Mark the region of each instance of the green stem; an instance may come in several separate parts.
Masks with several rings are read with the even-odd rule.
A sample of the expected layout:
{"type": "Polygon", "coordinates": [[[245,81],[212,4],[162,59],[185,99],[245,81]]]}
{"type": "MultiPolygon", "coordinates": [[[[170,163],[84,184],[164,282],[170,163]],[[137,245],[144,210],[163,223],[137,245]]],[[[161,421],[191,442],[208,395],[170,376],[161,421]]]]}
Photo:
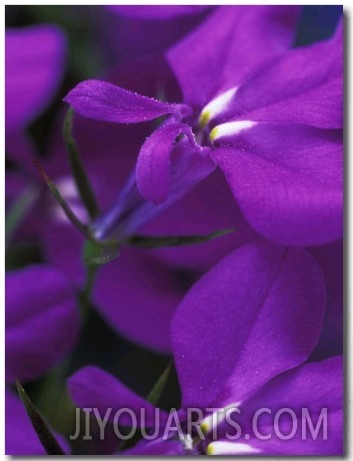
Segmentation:
{"type": "Polygon", "coordinates": [[[84,322],[86,320],[89,312],[90,306],[92,305],[91,296],[97,272],[98,266],[90,265],[86,265],[86,277],[84,285],[79,295],[81,315],[84,322]]]}
{"type": "Polygon", "coordinates": [[[47,174],[39,162],[34,161],[40,172],[52,195],[64,212],[66,216],[73,225],[84,235],[88,238],[90,238],[87,226],[82,223],[81,222],[72,211],[62,196],[56,184],[51,179],[47,174]]]}
{"type": "Polygon", "coordinates": [[[197,235],[175,236],[162,236],[154,237],[139,235],[134,235],[122,243],[134,246],[151,249],[158,248],[174,246],[180,246],[193,245],[207,242],[208,241],[228,234],[235,231],[231,228],[229,229],[224,229],[217,231],[211,233],[206,235],[197,235]]]}
{"type": "Polygon", "coordinates": [[[99,210],[97,202],[92,188],[84,167],[80,153],[72,133],[74,111],[70,107],[64,120],[63,133],[69,160],[72,173],[75,180],[78,191],[82,201],[89,214],[90,218],[93,219],[98,216],[99,210]]]}
{"type": "Polygon", "coordinates": [[[154,386],[150,392],[147,397],[147,400],[151,403],[156,406],[159,404],[161,397],[163,393],[171,371],[173,363],[171,359],[166,368],[160,376],[154,386]]]}

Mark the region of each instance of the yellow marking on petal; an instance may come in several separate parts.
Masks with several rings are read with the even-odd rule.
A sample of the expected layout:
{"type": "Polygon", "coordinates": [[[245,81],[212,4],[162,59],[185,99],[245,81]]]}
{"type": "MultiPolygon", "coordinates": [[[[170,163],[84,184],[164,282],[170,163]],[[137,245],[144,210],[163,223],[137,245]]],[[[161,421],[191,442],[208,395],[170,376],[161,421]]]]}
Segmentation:
{"type": "Polygon", "coordinates": [[[205,128],[203,127],[207,126],[207,125],[211,118],[211,113],[208,111],[202,111],[199,118],[198,123],[200,127],[201,128],[205,128]]]}
{"type": "Polygon", "coordinates": [[[210,431],[211,427],[208,423],[204,422],[202,424],[201,422],[200,428],[204,435],[205,433],[205,435],[210,431]]]}
{"type": "Polygon", "coordinates": [[[215,454],[214,443],[210,443],[207,447],[206,452],[207,455],[211,455],[211,456],[215,454]]]}
{"type": "Polygon", "coordinates": [[[209,138],[212,143],[219,137],[218,134],[219,131],[217,126],[213,128],[210,133],[209,138]]]}
{"type": "Polygon", "coordinates": [[[234,87],[222,93],[208,103],[203,109],[200,115],[198,122],[200,127],[203,128],[208,124],[210,120],[221,114],[225,110],[226,110],[230,102],[233,98],[238,88],[239,87],[234,87]]]}

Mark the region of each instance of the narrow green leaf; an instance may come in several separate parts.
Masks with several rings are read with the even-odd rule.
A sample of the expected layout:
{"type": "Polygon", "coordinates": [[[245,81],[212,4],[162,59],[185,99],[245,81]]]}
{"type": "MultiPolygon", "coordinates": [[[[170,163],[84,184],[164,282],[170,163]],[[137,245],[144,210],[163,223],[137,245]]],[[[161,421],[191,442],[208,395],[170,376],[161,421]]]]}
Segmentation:
{"type": "Polygon", "coordinates": [[[178,246],[193,245],[203,243],[230,233],[234,231],[234,229],[224,229],[205,235],[176,236],[151,237],[147,236],[135,235],[131,237],[125,242],[126,244],[143,248],[147,248],[151,249],[158,248],[174,246],[178,246]]]}
{"type": "Polygon", "coordinates": [[[64,212],[66,216],[75,227],[83,234],[90,239],[87,226],[82,223],[81,222],[72,211],[62,196],[56,184],[51,179],[44,170],[40,163],[36,161],[34,161],[40,172],[52,195],[64,212]]]}
{"type": "Polygon", "coordinates": [[[172,361],[170,361],[168,365],[159,378],[147,397],[147,400],[151,403],[156,406],[158,405],[166,385],[170,372],[172,368],[172,361]]]}
{"type": "Polygon", "coordinates": [[[5,242],[7,246],[19,226],[26,216],[32,206],[33,206],[39,195],[39,191],[37,187],[32,184],[25,189],[19,197],[11,208],[5,220],[5,242]]]}
{"type": "MultiPolygon", "coordinates": [[[[170,372],[172,368],[173,363],[174,362],[170,361],[166,368],[160,376],[152,389],[148,395],[147,398],[148,401],[155,406],[158,406],[168,380],[170,372]]],[[[119,446],[118,451],[120,452],[125,449],[127,444],[130,443],[126,440],[122,440],[119,446]]],[[[134,438],[136,444],[143,436],[137,434],[134,438]]]]}
{"type": "Polygon", "coordinates": [[[66,455],[52,433],[47,424],[39,412],[34,405],[31,400],[22,386],[20,382],[17,381],[16,384],[18,393],[20,398],[24,405],[33,427],[41,443],[49,455],[66,455]]]}
{"type": "Polygon", "coordinates": [[[80,197],[92,220],[99,215],[99,209],[94,193],[87,175],[86,174],[80,153],[72,133],[74,111],[70,107],[65,118],[63,128],[63,135],[66,146],[69,161],[72,173],[75,180],[80,197]]]}

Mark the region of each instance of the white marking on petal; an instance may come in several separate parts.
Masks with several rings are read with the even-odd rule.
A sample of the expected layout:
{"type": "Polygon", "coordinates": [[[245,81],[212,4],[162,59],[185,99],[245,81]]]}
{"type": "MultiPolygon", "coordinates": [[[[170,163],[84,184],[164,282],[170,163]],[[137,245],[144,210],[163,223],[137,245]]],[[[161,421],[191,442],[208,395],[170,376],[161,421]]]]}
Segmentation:
{"type": "Polygon", "coordinates": [[[199,124],[201,128],[204,128],[209,122],[211,120],[220,114],[226,109],[230,102],[233,98],[237,91],[238,87],[234,87],[219,95],[208,103],[203,109],[200,115],[199,120],[199,124]]]}
{"type": "Polygon", "coordinates": [[[200,425],[201,430],[205,434],[209,433],[214,427],[223,422],[226,417],[226,412],[233,408],[239,408],[242,402],[240,401],[238,402],[232,403],[223,408],[216,411],[204,418],[200,425]]]}
{"type": "Polygon", "coordinates": [[[207,455],[238,455],[256,453],[260,453],[260,450],[249,445],[244,443],[240,443],[223,441],[216,441],[211,443],[207,447],[207,455]]]}
{"type": "Polygon", "coordinates": [[[212,130],[209,136],[212,143],[213,142],[220,138],[224,137],[233,136],[238,134],[242,131],[251,128],[258,123],[253,121],[247,120],[237,121],[229,122],[215,126],[212,130]]]}

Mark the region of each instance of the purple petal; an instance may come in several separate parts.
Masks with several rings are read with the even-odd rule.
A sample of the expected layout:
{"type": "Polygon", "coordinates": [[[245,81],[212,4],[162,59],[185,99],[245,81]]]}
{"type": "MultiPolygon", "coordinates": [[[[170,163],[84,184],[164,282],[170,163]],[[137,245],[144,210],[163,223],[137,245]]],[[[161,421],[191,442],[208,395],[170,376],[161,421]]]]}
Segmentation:
{"type": "MultiPolygon", "coordinates": [[[[237,421],[242,428],[242,437],[236,441],[247,445],[249,450],[262,455],[338,455],[342,454],[343,422],[342,408],[343,404],[343,379],[342,356],[338,356],[319,363],[308,363],[280,375],[269,382],[252,397],[241,405],[237,421]],[[323,437],[323,425],[314,440],[309,429],[309,423],[304,419],[308,414],[315,427],[322,409],[327,409],[327,441],[323,437]],[[274,425],[276,414],[283,409],[290,409],[295,415],[297,423],[297,429],[292,437],[286,440],[280,438],[277,431],[284,435],[289,434],[296,427],[286,410],[279,420],[278,425],[274,425]],[[256,422],[256,429],[262,435],[272,434],[268,440],[261,440],[254,432],[254,416],[259,410],[260,414],[256,422]],[[306,440],[302,436],[302,427],[307,429],[306,440]],[[244,438],[244,434],[248,434],[248,438],[244,438]]],[[[219,432],[221,439],[227,434],[233,435],[235,430],[224,421],[219,432]]],[[[221,454],[237,454],[240,445],[227,443],[223,445],[229,449],[221,454]]],[[[235,385],[233,393],[236,397],[237,390],[235,385]]],[[[213,448],[217,447],[217,441],[213,448]]],[[[214,454],[218,454],[216,449],[214,454]]]]}
{"type": "Polygon", "coordinates": [[[217,91],[225,90],[243,83],[254,70],[284,51],[291,45],[294,38],[295,27],[299,11],[298,7],[268,6],[225,6],[220,8],[192,33],[168,52],[168,60],[178,79],[182,89],[185,102],[200,107],[204,106],[217,91]]]}
{"type": "Polygon", "coordinates": [[[64,357],[71,350],[77,337],[79,322],[75,296],[65,277],[59,272],[50,266],[44,265],[34,265],[6,274],[6,373],[7,379],[12,381],[16,379],[27,380],[35,379],[46,372],[64,357]]]}
{"type": "Polygon", "coordinates": [[[25,131],[12,131],[10,132],[6,130],[5,137],[5,142],[6,156],[13,162],[23,171],[29,174],[37,180],[38,171],[33,162],[33,160],[37,158],[38,153],[32,139],[28,135],[25,131]]]}
{"type": "MultiPolygon", "coordinates": [[[[170,187],[165,201],[157,206],[149,201],[142,201],[141,205],[131,217],[131,222],[126,224],[125,232],[130,234],[136,231],[140,227],[169,208],[173,204],[182,198],[202,180],[209,176],[214,171],[216,167],[215,163],[211,160],[209,155],[210,149],[207,147],[203,148],[195,144],[192,135],[178,141],[169,154],[170,162],[169,173],[170,179],[169,181],[170,187]]],[[[151,185],[148,186],[146,181],[148,192],[157,193],[158,183],[154,182],[154,178],[151,178],[151,185]]],[[[158,167],[160,159],[150,158],[152,165],[156,162],[158,167]]],[[[140,163],[140,173],[143,164],[140,163]]],[[[165,155],[163,160],[168,160],[165,155]]],[[[155,171],[160,172],[157,167],[155,171]]],[[[148,169],[143,173],[148,173],[148,169]]],[[[164,171],[165,165],[162,166],[164,171]]]]}
{"type": "MultiPolygon", "coordinates": [[[[114,376],[94,366],[86,366],[78,371],[68,379],[67,383],[70,394],[76,405],[81,408],[96,408],[103,419],[108,409],[112,410],[109,415],[108,420],[112,422],[117,411],[123,408],[128,408],[136,415],[138,426],[141,427],[141,409],[145,410],[145,427],[153,426],[156,422],[154,406],[144,399],[136,394],[122,383],[114,376]]],[[[119,423],[130,426],[132,420],[128,413],[123,412],[119,418],[119,423]]]]}
{"type": "Polygon", "coordinates": [[[109,323],[122,334],[126,337],[149,348],[162,352],[170,351],[169,327],[172,315],[182,296],[183,292],[175,275],[162,264],[145,255],[139,250],[131,248],[124,248],[117,260],[102,268],[97,280],[94,292],[94,298],[99,310],[109,323]]]}
{"type": "MultiPolygon", "coordinates": [[[[329,413],[342,409],[343,405],[343,365],[342,356],[336,356],[321,362],[316,362],[308,363],[280,375],[269,382],[257,393],[254,396],[244,403],[244,411],[249,415],[253,415],[257,409],[264,407],[270,408],[274,415],[279,409],[290,407],[299,417],[303,408],[307,408],[312,416],[319,415],[323,407],[327,408],[329,413]]],[[[267,423],[269,415],[263,417],[260,423],[267,423]]],[[[236,387],[233,391],[237,392],[236,387]]]]}
{"type": "MultiPolygon", "coordinates": [[[[240,438],[235,442],[230,441],[227,437],[210,444],[213,455],[231,455],[252,454],[257,457],[264,456],[283,457],[318,456],[326,458],[332,456],[340,457],[344,454],[343,439],[343,430],[342,425],[344,417],[342,409],[333,412],[329,415],[326,426],[327,428],[327,439],[324,439],[323,430],[324,423],[319,426],[319,435],[315,437],[313,432],[310,431],[308,422],[302,422],[302,420],[297,420],[297,429],[290,416],[286,413],[280,417],[285,421],[280,421],[277,430],[281,437],[277,436],[273,426],[259,427],[259,433],[264,436],[271,435],[270,440],[262,440],[247,431],[248,439],[240,438]],[[306,426],[306,439],[303,439],[302,432],[302,425],[306,426]],[[292,433],[293,429],[295,431],[289,439],[282,438],[292,433]]],[[[317,423],[317,418],[313,417],[312,422],[314,429],[317,423]]],[[[261,406],[259,409],[267,407],[261,406]]],[[[322,406],[325,407],[324,401],[322,406]]]]}
{"type": "Polygon", "coordinates": [[[77,231],[77,230],[67,222],[57,223],[52,222],[43,232],[42,236],[45,255],[46,259],[56,268],[66,275],[78,289],[84,284],[85,278],[85,272],[81,260],[82,248],[84,243],[83,238],[77,231]]]}
{"type": "Polygon", "coordinates": [[[338,131],[319,130],[308,126],[267,123],[260,123],[245,131],[228,140],[235,146],[216,149],[211,156],[225,174],[234,196],[249,223],[262,235],[281,244],[296,245],[314,245],[323,244],[340,238],[342,234],[343,192],[342,186],[343,172],[342,132],[338,131]]]}
{"type": "MultiPolygon", "coordinates": [[[[264,413],[259,420],[258,430],[262,434],[266,434],[273,423],[275,414],[282,408],[289,408],[294,411],[298,419],[298,430],[294,438],[284,441],[278,438],[272,428],[273,435],[270,440],[264,441],[253,438],[251,445],[260,449],[263,454],[320,455],[341,455],[343,451],[343,369],[342,356],[331,358],[325,361],[316,363],[309,363],[297,368],[274,379],[265,386],[249,401],[244,404],[245,410],[251,418],[259,408],[268,408],[272,411],[271,415],[264,413]],[[316,440],[311,437],[307,423],[306,424],[308,433],[306,441],[301,438],[302,421],[302,409],[307,409],[313,423],[315,424],[323,408],[327,408],[328,434],[327,440],[323,440],[323,429],[319,433],[316,440]]],[[[287,420],[285,414],[279,421],[279,429],[282,434],[289,434],[293,428],[291,419],[287,420]]]]}
{"type": "Polygon", "coordinates": [[[242,246],[221,261],[192,287],[174,314],[171,334],[176,365],[182,392],[184,407],[198,407],[209,406],[214,401],[224,406],[235,400],[231,389],[237,388],[237,401],[241,400],[276,375],[301,363],[307,358],[317,342],[320,333],[325,302],[325,291],[322,274],[318,265],[311,256],[302,250],[287,250],[261,241],[242,246]]]}
{"type": "Polygon", "coordinates": [[[244,116],[249,120],[290,121],[305,123],[324,128],[342,128],[343,122],[343,29],[341,23],[336,33],[330,40],[317,43],[307,47],[293,49],[275,62],[258,72],[254,77],[249,79],[238,91],[228,111],[228,118],[244,116]]]}
{"type": "Polygon", "coordinates": [[[64,35],[58,27],[51,25],[34,26],[16,29],[7,28],[5,38],[6,50],[5,54],[6,84],[6,131],[17,131],[21,130],[38,116],[49,103],[62,79],[66,54],[66,43],[64,35]]]}
{"type": "Polygon", "coordinates": [[[87,80],[80,83],[72,90],[68,94],[63,100],[68,103],[79,113],[87,117],[108,122],[123,123],[134,123],[152,120],[162,115],[173,114],[179,117],[186,115],[189,111],[188,107],[184,105],[164,103],[164,102],[134,93],[107,82],[96,80],[87,80]]]}
{"type": "MultiPolygon", "coordinates": [[[[5,446],[6,455],[19,456],[42,455],[46,455],[46,452],[38,438],[38,437],[34,430],[23,405],[15,393],[6,388],[5,393],[5,446]]],[[[64,449],[66,453],[69,453],[69,448],[67,443],[63,436],[55,434],[56,439],[64,449]]]]}
{"type": "MultiPolygon", "coordinates": [[[[343,81],[342,76],[332,78],[326,81],[321,84],[305,90],[303,85],[303,90],[299,94],[295,94],[295,89],[289,85],[293,90],[293,95],[283,95],[283,99],[278,102],[272,103],[258,109],[256,107],[247,114],[245,109],[242,116],[255,121],[283,121],[306,124],[327,129],[339,129],[343,127],[343,81]]],[[[270,93],[272,88],[278,89],[277,82],[270,82],[266,81],[269,85],[266,94],[270,93]]],[[[254,93],[252,96],[261,106],[261,98],[259,98],[259,94],[255,94],[256,88],[254,88],[254,93]]],[[[262,76],[266,80],[266,74],[262,76]]],[[[243,95],[239,94],[239,100],[243,95]]],[[[241,101],[238,102],[240,107],[241,101]]]]}
{"type": "Polygon", "coordinates": [[[136,178],[139,191],[144,198],[158,204],[164,202],[168,196],[170,177],[171,160],[170,159],[171,153],[174,147],[176,138],[181,134],[186,134],[192,147],[196,147],[196,143],[193,137],[191,129],[187,124],[170,124],[163,126],[154,132],[145,142],[141,148],[136,167],[136,178]]]}
{"type": "MultiPolygon", "coordinates": [[[[318,456],[326,458],[330,456],[342,457],[344,453],[343,440],[343,425],[344,417],[343,410],[341,409],[328,414],[327,431],[327,439],[323,439],[323,430],[322,425],[319,434],[315,440],[311,434],[309,428],[309,424],[305,422],[307,430],[307,437],[304,441],[301,433],[302,427],[302,421],[298,419],[298,429],[292,438],[284,441],[274,435],[269,442],[254,439],[252,445],[261,450],[261,454],[265,456],[270,454],[277,456],[318,456]]],[[[284,435],[290,434],[293,429],[292,420],[281,422],[279,430],[284,435]]],[[[317,420],[314,416],[312,422],[315,428],[317,420]]],[[[265,434],[269,432],[270,428],[266,428],[263,432],[265,434]]],[[[323,400],[322,405],[323,409],[326,406],[323,400]]]]}

